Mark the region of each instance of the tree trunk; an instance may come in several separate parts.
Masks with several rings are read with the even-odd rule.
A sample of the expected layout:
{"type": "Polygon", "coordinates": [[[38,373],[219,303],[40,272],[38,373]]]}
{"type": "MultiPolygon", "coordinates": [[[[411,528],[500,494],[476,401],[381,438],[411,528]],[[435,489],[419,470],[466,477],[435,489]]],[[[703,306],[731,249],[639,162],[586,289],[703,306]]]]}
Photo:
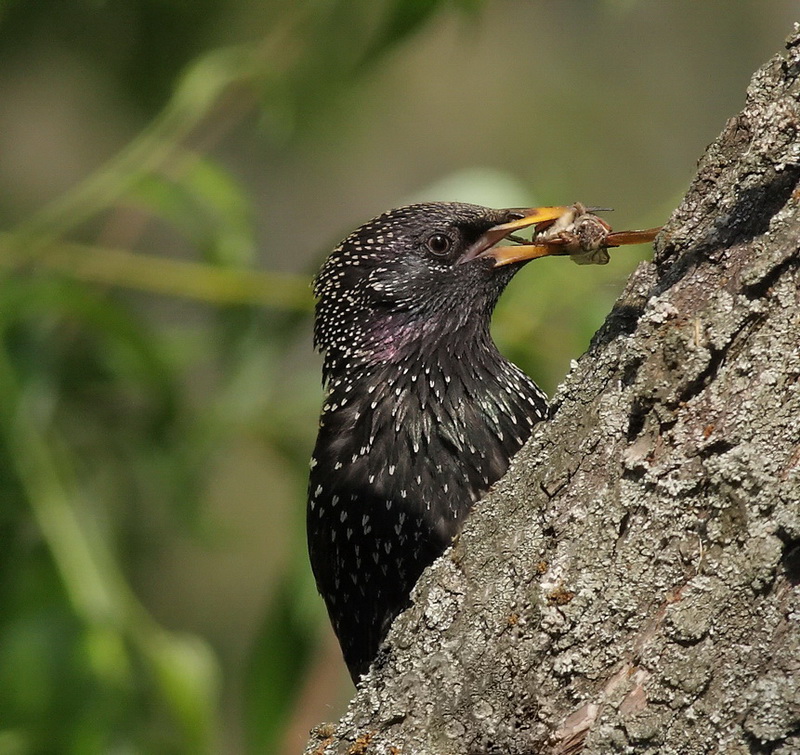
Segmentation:
{"type": "Polygon", "coordinates": [[[424,574],[414,592],[414,605],[396,621],[376,663],[339,724],[316,728],[306,753],[436,755],[610,753],[800,753],[800,173],[800,31],[795,30],[785,57],[777,57],[754,75],[743,110],[708,149],[689,192],[657,240],[654,262],[640,264],[607,320],[555,396],[553,420],[541,424],[492,494],[479,504],[457,543],[424,574]]]}

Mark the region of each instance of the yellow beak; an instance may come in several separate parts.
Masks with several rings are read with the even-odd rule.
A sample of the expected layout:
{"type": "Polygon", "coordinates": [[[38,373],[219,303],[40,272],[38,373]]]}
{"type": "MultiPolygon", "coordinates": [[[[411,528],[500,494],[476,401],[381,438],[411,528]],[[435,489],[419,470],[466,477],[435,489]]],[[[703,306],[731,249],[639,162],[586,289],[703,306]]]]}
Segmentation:
{"type": "Polygon", "coordinates": [[[530,208],[517,211],[509,209],[509,213],[519,212],[520,218],[494,226],[484,233],[462,258],[460,262],[467,262],[474,259],[487,257],[495,259],[497,265],[534,258],[536,256],[547,256],[543,254],[536,254],[526,257],[522,257],[518,260],[509,258],[513,252],[529,249],[539,245],[508,246],[498,247],[496,245],[515,231],[542,224],[548,225],[572,210],[567,206],[530,208]]]}
{"type": "MultiPolygon", "coordinates": [[[[494,226],[484,233],[461,261],[479,258],[492,258],[496,267],[548,256],[564,256],[585,251],[576,246],[577,242],[571,232],[573,221],[588,211],[581,205],[532,208],[518,211],[522,217],[494,226]],[[513,231],[535,226],[533,237],[537,243],[500,246],[496,246],[513,231]]],[[[601,227],[602,236],[598,245],[606,248],[652,242],[661,229],[655,228],[644,230],[615,232],[602,220],[592,217],[601,227]]]]}

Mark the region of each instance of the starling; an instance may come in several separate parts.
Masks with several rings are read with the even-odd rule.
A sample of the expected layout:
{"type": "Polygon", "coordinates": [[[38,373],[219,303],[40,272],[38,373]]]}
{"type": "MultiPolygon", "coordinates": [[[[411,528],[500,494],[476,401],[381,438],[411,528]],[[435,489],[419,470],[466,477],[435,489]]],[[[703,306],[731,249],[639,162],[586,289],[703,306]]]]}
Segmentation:
{"type": "Polygon", "coordinates": [[[517,229],[545,226],[571,209],[564,207],[498,210],[462,203],[416,204],[386,212],[353,232],[328,257],[315,281],[316,311],[314,344],[324,355],[323,376],[326,392],[310,473],[307,526],[310,561],[353,681],[357,683],[374,659],[394,617],[408,605],[410,593],[423,570],[447,548],[473,506],[505,472],[511,460],[549,410],[545,394],[522,371],[500,354],[489,332],[491,314],[504,288],[523,265],[533,257],[564,253],[533,244],[496,246],[517,229]]]}

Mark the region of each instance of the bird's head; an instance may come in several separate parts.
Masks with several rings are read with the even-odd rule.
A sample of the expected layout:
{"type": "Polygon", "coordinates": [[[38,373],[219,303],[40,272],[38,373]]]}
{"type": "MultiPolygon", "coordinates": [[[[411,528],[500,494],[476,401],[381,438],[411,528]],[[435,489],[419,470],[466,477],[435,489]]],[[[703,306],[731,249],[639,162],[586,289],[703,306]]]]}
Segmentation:
{"type": "Polygon", "coordinates": [[[384,213],[354,231],[330,254],[315,281],[314,292],[316,299],[315,345],[326,354],[327,366],[339,361],[384,362],[405,359],[409,353],[435,349],[445,340],[452,346],[461,343],[466,347],[477,338],[488,338],[488,322],[498,298],[514,274],[529,260],[547,253],[541,245],[497,245],[516,230],[560,217],[568,208],[556,207],[533,209],[493,209],[464,203],[428,203],[407,206],[384,213]]]}

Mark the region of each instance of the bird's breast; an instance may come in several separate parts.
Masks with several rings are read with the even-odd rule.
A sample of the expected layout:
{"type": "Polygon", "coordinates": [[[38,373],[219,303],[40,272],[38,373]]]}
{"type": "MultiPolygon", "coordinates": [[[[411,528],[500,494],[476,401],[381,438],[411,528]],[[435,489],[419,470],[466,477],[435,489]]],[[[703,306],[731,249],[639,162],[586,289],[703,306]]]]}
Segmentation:
{"type": "Polygon", "coordinates": [[[502,381],[472,365],[462,372],[472,378],[471,382],[444,371],[440,365],[402,365],[362,377],[361,383],[332,385],[323,410],[319,435],[314,454],[316,469],[326,470],[325,486],[347,496],[355,494],[389,502],[410,514],[426,518],[432,530],[452,534],[472,506],[506,470],[510,459],[527,439],[535,422],[543,417],[544,403],[539,390],[514,367],[513,379],[502,381]]]}

